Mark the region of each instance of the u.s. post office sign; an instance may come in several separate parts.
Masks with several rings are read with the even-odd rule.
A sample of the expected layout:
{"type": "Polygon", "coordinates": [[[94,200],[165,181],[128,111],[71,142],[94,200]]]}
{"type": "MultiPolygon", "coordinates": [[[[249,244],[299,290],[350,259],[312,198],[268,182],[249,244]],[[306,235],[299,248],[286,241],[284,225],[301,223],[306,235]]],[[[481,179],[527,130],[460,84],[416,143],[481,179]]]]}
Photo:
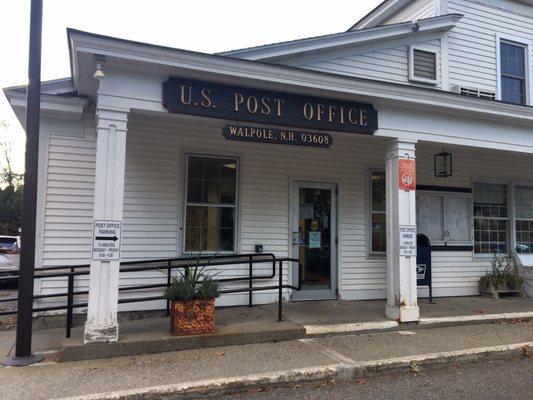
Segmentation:
{"type": "Polygon", "coordinates": [[[377,112],[372,105],[368,104],[324,98],[305,96],[246,87],[232,86],[175,77],[170,77],[163,85],[163,105],[171,112],[206,117],[299,127],[304,128],[367,134],[372,134],[378,129],[378,119],[377,112]]]}

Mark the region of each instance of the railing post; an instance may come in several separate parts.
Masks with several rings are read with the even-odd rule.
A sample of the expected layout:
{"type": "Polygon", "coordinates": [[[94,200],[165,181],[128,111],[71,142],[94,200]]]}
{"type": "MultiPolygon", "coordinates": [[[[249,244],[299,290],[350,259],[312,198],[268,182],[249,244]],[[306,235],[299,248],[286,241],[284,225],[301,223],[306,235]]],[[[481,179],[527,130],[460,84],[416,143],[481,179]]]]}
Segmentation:
{"type": "Polygon", "coordinates": [[[279,277],[278,298],[278,322],[282,322],[283,317],[282,314],[282,298],[283,280],[283,276],[282,272],[283,268],[283,261],[279,260],[279,277]]]}
{"type": "MultiPolygon", "coordinates": [[[[169,261],[168,264],[169,268],[167,268],[167,287],[169,287],[171,283],[171,261],[169,261]]],[[[170,300],[167,299],[166,302],[166,315],[168,318],[170,311],[170,300]]]]}
{"type": "Polygon", "coordinates": [[[74,273],[74,268],[70,268],[71,274],[68,275],[68,282],[67,305],[67,317],[66,338],[71,338],[71,332],[73,321],[73,308],[74,286],[74,275],[71,273],[74,273]]]}
{"type": "Polygon", "coordinates": [[[249,293],[249,307],[252,307],[253,305],[253,296],[252,292],[253,282],[253,273],[252,269],[253,269],[252,255],[250,255],[249,258],[249,293]]]}

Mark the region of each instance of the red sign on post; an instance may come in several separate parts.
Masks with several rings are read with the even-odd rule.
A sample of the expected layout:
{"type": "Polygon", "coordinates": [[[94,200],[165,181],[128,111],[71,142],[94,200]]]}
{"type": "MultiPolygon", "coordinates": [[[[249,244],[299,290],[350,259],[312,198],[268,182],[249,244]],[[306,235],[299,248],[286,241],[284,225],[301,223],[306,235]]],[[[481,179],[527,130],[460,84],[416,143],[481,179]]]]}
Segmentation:
{"type": "Polygon", "coordinates": [[[399,159],[399,190],[416,190],[416,167],[415,160],[403,159],[399,159]]]}

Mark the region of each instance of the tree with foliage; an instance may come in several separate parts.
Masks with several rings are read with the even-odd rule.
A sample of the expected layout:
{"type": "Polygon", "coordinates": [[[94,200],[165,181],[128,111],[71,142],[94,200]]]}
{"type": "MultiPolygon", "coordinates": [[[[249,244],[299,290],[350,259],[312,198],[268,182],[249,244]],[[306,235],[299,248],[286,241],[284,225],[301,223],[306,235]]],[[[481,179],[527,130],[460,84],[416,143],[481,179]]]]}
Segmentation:
{"type": "MultiPolygon", "coordinates": [[[[0,173],[0,234],[7,235],[18,235],[21,224],[22,204],[23,182],[22,175],[14,172],[12,161],[12,150],[11,141],[4,139],[0,141],[1,170],[0,173]]],[[[0,126],[7,130],[8,124],[4,121],[0,121],[0,126]]]]}

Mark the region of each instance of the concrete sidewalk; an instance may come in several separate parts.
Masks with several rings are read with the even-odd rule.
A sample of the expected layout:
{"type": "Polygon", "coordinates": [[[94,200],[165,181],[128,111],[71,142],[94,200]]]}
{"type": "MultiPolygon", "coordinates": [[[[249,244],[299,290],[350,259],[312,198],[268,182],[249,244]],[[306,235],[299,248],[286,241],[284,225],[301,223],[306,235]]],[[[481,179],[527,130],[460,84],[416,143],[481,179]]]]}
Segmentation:
{"type": "MultiPolygon", "coordinates": [[[[63,361],[162,352],[214,346],[244,344],[288,340],[307,337],[356,332],[368,332],[418,328],[432,326],[441,326],[488,323],[521,317],[533,317],[533,299],[516,297],[497,299],[478,297],[436,298],[433,304],[428,304],[427,299],[420,299],[421,319],[418,324],[404,326],[386,318],[384,314],[385,302],[381,300],[369,301],[328,301],[296,302],[284,304],[284,322],[277,323],[277,304],[252,307],[234,307],[217,309],[217,334],[186,337],[172,337],[168,332],[169,321],[166,317],[140,319],[132,321],[120,322],[120,342],[113,344],[95,345],[89,348],[81,342],[83,326],[74,327],[71,340],[65,340],[65,328],[35,329],[33,335],[33,349],[37,352],[52,352],[61,349],[57,357],[63,361]]],[[[15,341],[15,330],[0,332],[0,356],[8,355],[15,341]]]]}
{"type": "Polygon", "coordinates": [[[337,336],[286,341],[278,343],[263,343],[191,350],[127,357],[65,363],[48,362],[21,368],[0,367],[0,382],[3,392],[3,399],[48,399],[78,396],[94,399],[136,399],[185,398],[189,396],[237,391],[248,388],[321,379],[345,379],[390,371],[413,371],[449,363],[464,363],[484,359],[519,356],[524,354],[523,346],[533,345],[533,321],[517,321],[509,322],[403,331],[337,336]]]}

